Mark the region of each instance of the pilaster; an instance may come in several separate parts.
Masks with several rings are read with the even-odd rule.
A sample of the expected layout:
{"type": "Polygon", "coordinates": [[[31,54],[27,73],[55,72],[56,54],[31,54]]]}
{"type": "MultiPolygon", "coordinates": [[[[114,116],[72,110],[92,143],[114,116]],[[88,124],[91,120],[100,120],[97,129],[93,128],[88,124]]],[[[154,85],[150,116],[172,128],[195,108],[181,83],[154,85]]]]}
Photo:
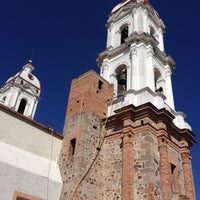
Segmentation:
{"type": "Polygon", "coordinates": [[[146,87],[148,87],[153,91],[155,91],[154,74],[153,67],[153,60],[154,52],[152,48],[149,48],[147,51],[147,58],[146,73],[146,87]]]}
{"type": "Polygon", "coordinates": [[[185,185],[186,194],[187,196],[190,200],[194,200],[195,198],[194,186],[193,182],[193,178],[191,164],[191,159],[190,150],[189,150],[187,142],[183,140],[181,143],[182,147],[181,148],[181,153],[183,169],[185,185]]]}
{"type": "Polygon", "coordinates": [[[174,104],[173,91],[172,86],[171,75],[172,73],[170,68],[168,66],[168,68],[165,73],[165,80],[166,88],[165,86],[166,92],[166,97],[167,97],[166,101],[169,106],[174,110],[175,108],[174,104]]]}
{"type": "Polygon", "coordinates": [[[130,130],[124,129],[122,135],[122,149],[123,147],[122,154],[122,194],[122,200],[134,200],[134,187],[133,189],[134,181],[134,148],[133,141],[134,135],[132,131],[130,130]]]}
{"type": "Polygon", "coordinates": [[[162,194],[163,200],[170,200],[171,187],[170,178],[170,167],[168,158],[167,141],[167,135],[166,133],[162,133],[158,138],[158,143],[159,147],[158,147],[160,155],[160,174],[161,180],[162,194]]]}

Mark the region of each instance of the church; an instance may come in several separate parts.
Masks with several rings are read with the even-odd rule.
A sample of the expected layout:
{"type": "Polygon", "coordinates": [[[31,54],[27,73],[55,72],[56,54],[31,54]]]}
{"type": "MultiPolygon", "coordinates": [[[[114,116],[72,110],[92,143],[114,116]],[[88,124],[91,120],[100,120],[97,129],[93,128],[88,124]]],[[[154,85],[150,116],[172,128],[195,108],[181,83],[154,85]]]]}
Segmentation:
{"type": "Polygon", "coordinates": [[[33,73],[34,65],[30,59],[17,74],[8,79],[0,89],[0,174],[0,199],[5,200],[135,200],[195,200],[195,193],[191,162],[190,148],[195,144],[195,138],[192,129],[185,119],[185,115],[181,112],[177,112],[175,106],[171,76],[175,67],[175,62],[172,57],[166,54],[163,36],[166,28],[161,18],[148,0],[124,0],[113,8],[106,25],[107,31],[107,38],[106,49],[98,55],[97,62],[100,69],[99,74],[91,70],[72,80],[68,102],[65,122],[62,136],[50,128],[35,121],[34,117],[40,97],[41,89],[40,82],[33,73]]]}

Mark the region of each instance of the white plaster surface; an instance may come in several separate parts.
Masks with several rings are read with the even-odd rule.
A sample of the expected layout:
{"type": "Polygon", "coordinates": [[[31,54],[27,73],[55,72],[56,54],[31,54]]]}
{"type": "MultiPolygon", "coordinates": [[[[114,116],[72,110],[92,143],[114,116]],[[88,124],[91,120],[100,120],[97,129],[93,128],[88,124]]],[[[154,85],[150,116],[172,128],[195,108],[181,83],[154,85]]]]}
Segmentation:
{"type": "MultiPolygon", "coordinates": [[[[44,199],[47,199],[47,178],[36,174],[34,174],[29,171],[24,170],[0,161],[0,199],[3,200],[12,200],[14,195],[15,190],[16,191],[24,193],[35,196],[36,197],[44,199]]],[[[61,192],[62,186],[60,183],[51,180],[49,181],[48,198],[50,200],[59,200],[59,197],[61,192]]]]}
{"type": "Polygon", "coordinates": [[[13,195],[15,191],[26,193],[30,195],[36,196],[46,200],[47,190],[47,183],[49,180],[49,200],[58,200],[61,192],[62,186],[62,182],[58,164],[57,162],[58,160],[62,142],[62,140],[40,129],[33,126],[33,125],[23,121],[1,110],[0,111],[0,179],[0,200],[12,200],[13,195]],[[50,154],[52,149],[52,155],[50,154]],[[48,173],[50,168],[50,174],[48,173]]]}

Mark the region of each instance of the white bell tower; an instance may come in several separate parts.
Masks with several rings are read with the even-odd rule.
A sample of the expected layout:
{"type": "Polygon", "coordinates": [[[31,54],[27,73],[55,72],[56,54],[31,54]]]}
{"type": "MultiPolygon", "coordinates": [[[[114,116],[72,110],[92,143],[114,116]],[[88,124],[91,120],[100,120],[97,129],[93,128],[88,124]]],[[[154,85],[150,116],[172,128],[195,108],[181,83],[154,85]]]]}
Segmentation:
{"type": "Polygon", "coordinates": [[[125,0],[116,6],[112,11],[110,15],[106,26],[108,31],[107,42],[107,46],[106,50],[99,54],[97,61],[99,66],[101,67],[101,76],[114,86],[115,97],[113,109],[116,110],[128,105],[132,104],[135,106],[139,106],[149,102],[159,109],[165,108],[175,116],[174,124],[178,127],[191,129],[184,119],[184,114],[175,111],[174,101],[171,78],[175,63],[173,59],[165,53],[163,35],[165,31],[165,26],[162,20],[156,11],[147,0],[125,0]]]}
{"type": "Polygon", "coordinates": [[[34,117],[37,106],[40,96],[41,88],[39,80],[32,74],[34,67],[31,60],[29,60],[27,64],[23,66],[22,70],[15,75],[8,79],[5,84],[1,89],[0,87],[0,103],[24,115],[32,118],[34,117]]]}

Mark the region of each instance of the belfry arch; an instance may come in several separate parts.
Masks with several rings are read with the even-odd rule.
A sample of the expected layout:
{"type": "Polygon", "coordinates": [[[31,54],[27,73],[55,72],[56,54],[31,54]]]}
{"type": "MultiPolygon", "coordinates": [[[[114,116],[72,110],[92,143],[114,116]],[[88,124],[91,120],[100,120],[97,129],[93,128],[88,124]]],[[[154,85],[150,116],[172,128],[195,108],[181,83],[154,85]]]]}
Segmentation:
{"type": "Polygon", "coordinates": [[[126,91],[127,89],[127,66],[123,64],[124,65],[121,65],[118,67],[117,68],[115,71],[117,83],[117,94],[120,95],[126,91]]]}

